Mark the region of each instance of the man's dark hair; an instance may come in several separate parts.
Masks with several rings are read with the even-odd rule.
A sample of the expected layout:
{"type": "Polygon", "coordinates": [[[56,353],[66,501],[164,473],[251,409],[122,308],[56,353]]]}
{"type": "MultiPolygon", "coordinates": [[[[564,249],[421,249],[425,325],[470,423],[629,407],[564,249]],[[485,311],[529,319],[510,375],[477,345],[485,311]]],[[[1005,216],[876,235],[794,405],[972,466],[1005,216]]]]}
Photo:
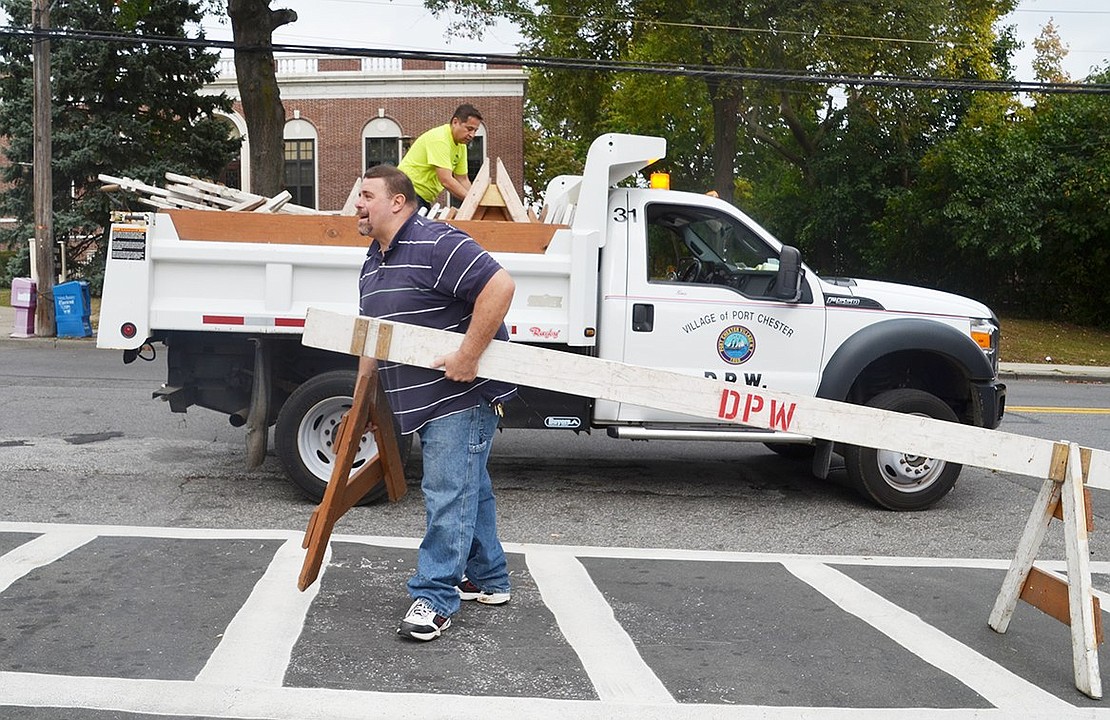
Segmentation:
{"type": "Polygon", "coordinates": [[[369,168],[364,172],[363,179],[382,179],[388,192],[392,195],[403,195],[407,204],[416,204],[416,193],[411,180],[406,174],[389,164],[380,164],[369,168]]]}
{"type": "Polygon", "coordinates": [[[458,119],[461,123],[465,123],[470,117],[476,118],[479,122],[483,122],[483,117],[476,107],[468,103],[463,103],[455,111],[451,119],[458,119]]]}

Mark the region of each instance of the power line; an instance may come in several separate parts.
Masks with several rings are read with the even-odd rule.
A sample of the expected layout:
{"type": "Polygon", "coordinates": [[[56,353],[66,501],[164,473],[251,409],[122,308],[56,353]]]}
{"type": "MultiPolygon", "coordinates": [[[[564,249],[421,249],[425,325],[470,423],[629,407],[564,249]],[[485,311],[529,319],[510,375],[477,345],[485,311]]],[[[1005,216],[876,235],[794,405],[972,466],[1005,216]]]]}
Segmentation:
{"type": "Polygon", "coordinates": [[[677,63],[652,63],[611,60],[532,56],[509,54],[464,53],[292,44],[274,44],[261,48],[238,45],[234,42],[194,38],[151,36],[66,29],[33,30],[7,27],[0,29],[0,36],[28,38],[48,37],[53,40],[63,40],[248,51],[262,49],[282,53],[476,63],[491,65],[599,72],[621,72],[718,80],[747,80],[774,83],[797,83],[840,86],[900,88],[914,90],[982,91],[1008,93],[1110,95],[1110,84],[1092,83],[1061,83],[925,77],[802,71],[677,63]]]}

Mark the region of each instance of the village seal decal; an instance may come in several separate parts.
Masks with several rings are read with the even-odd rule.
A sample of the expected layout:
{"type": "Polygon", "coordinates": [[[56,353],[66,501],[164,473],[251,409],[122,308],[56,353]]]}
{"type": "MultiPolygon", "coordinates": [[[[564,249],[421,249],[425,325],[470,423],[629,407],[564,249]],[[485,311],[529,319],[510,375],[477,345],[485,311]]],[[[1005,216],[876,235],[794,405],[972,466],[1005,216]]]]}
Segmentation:
{"type": "Polygon", "coordinates": [[[755,352],[756,341],[751,331],[744,326],[734,325],[726,328],[719,335],[717,343],[717,350],[720,357],[726,362],[733,365],[739,365],[750,359],[755,352]]]}

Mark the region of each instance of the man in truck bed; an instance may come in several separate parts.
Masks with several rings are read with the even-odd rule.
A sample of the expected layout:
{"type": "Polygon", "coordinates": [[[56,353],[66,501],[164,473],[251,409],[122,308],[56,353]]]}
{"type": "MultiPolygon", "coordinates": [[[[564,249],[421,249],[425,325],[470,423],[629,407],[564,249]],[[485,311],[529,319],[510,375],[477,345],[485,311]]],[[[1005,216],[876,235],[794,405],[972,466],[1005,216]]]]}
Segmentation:
{"type": "Polygon", "coordinates": [[[412,180],[419,203],[429,208],[444,189],[461,202],[472,187],[467,174],[468,162],[467,149],[480,127],[482,116],[472,104],[462,104],[456,110],[449,123],[431,129],[420,135],[407,152],[398,167],[412,180]]]}

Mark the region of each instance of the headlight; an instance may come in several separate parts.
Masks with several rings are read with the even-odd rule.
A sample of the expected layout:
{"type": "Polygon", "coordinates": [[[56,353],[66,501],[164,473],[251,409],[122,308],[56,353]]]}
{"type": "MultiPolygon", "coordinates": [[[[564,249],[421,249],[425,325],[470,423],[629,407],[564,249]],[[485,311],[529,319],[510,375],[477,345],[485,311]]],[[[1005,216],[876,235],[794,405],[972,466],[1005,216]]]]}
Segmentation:
{"type": "Polygon", "coordinates": [[[972,318],[970,326],[970,335],[988,358],[996,375],[998,371],[998,355],[1000,336],[1000,331],[998,323],[994,318],[972,318]]]}

